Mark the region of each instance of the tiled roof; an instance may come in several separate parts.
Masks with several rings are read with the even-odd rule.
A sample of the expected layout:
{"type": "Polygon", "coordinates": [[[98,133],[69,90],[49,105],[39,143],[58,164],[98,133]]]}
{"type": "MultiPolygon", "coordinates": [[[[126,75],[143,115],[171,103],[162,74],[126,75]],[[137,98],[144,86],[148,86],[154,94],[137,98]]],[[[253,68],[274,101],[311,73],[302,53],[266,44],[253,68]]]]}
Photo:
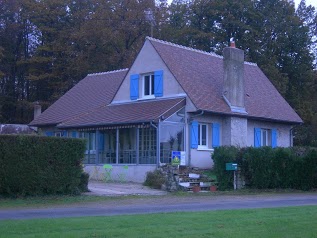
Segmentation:
{"type": "Polygon", "coordinates": [[[34,126],[43,125],[55,125],[62,122],[69,120],[69,119],[86,113],[97,107],[104,105],[108,105],[113,98],[117,90],[124,78],[128,70],[129,69],[122,69],[124,70],[112,71],[103,73],[91,74],[86,77],[82,80],[34,120],[29,124],[34,126]]]}
{"type": "MultiPolygon", "coordinates": [[[[197,50],[162,41],[148,37],[148,39],[161,57],[171,72],[187,94],[196,107],[198,109],[216,113],[233,114],[222,96],[223,88],[223,58],[217,54],[197,50]]],[[[297,114],[289,105],[255,63],[244,62],[245,90],[245,107],[249,117],[299,123],[303,121],[297,114]]]]}
{"type": "Polygon", "coordinates": [[[93,127],[105,125],[117,125],[131,123],[146,123],[154,121],[155,123],[162,116],[166,118],[183,107],[184,107],[186,102],[185,98],[175,98],[171,99],[166,99],[154,100],[140,101],[131,103],[117,104],[112,104],[107,106],[103,106],[98,108],[91,112],[86,115],[75,118],[60,124],[57,126],[61,128],[72,127],[93,127]]]}

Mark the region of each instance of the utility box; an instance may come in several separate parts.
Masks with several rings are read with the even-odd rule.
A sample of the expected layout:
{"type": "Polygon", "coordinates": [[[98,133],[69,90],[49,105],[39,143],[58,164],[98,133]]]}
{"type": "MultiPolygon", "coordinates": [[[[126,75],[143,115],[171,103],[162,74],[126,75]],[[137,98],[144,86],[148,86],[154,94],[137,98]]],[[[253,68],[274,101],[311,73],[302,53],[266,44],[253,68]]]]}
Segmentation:
{"type": "Polygon", "coordinates": [[[226,170],[229,171],[237,171],[238,168],[237,163],[226,163],[226,170]]]}

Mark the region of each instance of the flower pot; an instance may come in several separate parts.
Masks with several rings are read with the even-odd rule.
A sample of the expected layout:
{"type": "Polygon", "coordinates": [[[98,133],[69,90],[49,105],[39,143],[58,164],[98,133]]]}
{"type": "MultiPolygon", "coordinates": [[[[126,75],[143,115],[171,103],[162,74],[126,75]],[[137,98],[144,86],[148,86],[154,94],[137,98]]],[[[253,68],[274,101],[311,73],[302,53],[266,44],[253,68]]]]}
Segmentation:
{"type": "Polygon", "coordinates": [[[200,192],[201,190],[200,186],[193,186],[192,190],[193,190],[194,193],[200,192]]]}
{"type": "Polygon", "coordinates": [[[213,192],[217,191],[217,186],[216,185],[212,185],[211,187],[210,185],[210,191],[213,192]]]}

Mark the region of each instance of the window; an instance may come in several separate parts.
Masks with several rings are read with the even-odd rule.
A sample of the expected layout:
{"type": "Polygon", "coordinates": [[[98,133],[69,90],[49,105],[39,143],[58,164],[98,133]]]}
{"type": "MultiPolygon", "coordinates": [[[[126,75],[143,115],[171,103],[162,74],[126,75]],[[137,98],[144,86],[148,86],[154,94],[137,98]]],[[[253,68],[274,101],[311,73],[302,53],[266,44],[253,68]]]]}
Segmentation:
{"type": "Polygon", "coordinates": [[[209,124],[203,123],[198,123],[197,121],[193,121],[191,125],[191,148],[196,149],[211,149],[220,146],[220,124],[216,123],[209,124]]]}
{"type": "Polygon", "coordinates": [[[150,74],[148,75],[144,75],[143,78],[143,96],[145,97],[150,96],[154,96],[154,74],[150,74]]]}
{"type": "Polygon", "coordinates": [[[130,75],[130,99],[132,100],[136,100],[140,98],[147,98],[162,97],[163,95],[163,70],[158,70],[151,73],[144,74],[142,75],[136,74],[130,75]],[[140,83],[140,88],[139,86],[140,83]]]}
{"type": "Polygon", "coordinates": [[[198,146],[201,147],[208,147],[208,128],[207,124],[198,124],[198,146]]]}
{"type": "Polygon", "coordinates": [[[257,128],[255,128],[254,131],[254,146],[257,147],[265,146],[269,146],[273,147],[273,148],[277,146],[277,130],[275,129],[257,128]]]}

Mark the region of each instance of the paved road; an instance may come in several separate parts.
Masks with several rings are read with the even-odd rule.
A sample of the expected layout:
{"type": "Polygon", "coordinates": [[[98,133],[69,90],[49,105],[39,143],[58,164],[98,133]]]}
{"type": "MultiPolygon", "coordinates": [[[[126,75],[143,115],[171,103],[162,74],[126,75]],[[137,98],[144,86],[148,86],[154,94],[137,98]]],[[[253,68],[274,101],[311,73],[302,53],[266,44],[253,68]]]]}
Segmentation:
{"type": "Polygon", "coordinates": [[[73,206],[48,208],[30,209],[12,209],[0,210],[0,220],[7,219],[23,219],[46,218],[76,217],[89,216],[105,216],[124,215],[137,214],[160,213],[192,211],[200,211],[221,210],[236,209],[259,208],[268,208],[294,206],[317,205],[317,193],[307,193],[302,194],[285,194],[263,195],[224,196],[187,196],[183,197],[171,196],[165,196],[152,198],[146,197],[143,198],[119,199],[110,200],[103,202],[73,206]]]}

